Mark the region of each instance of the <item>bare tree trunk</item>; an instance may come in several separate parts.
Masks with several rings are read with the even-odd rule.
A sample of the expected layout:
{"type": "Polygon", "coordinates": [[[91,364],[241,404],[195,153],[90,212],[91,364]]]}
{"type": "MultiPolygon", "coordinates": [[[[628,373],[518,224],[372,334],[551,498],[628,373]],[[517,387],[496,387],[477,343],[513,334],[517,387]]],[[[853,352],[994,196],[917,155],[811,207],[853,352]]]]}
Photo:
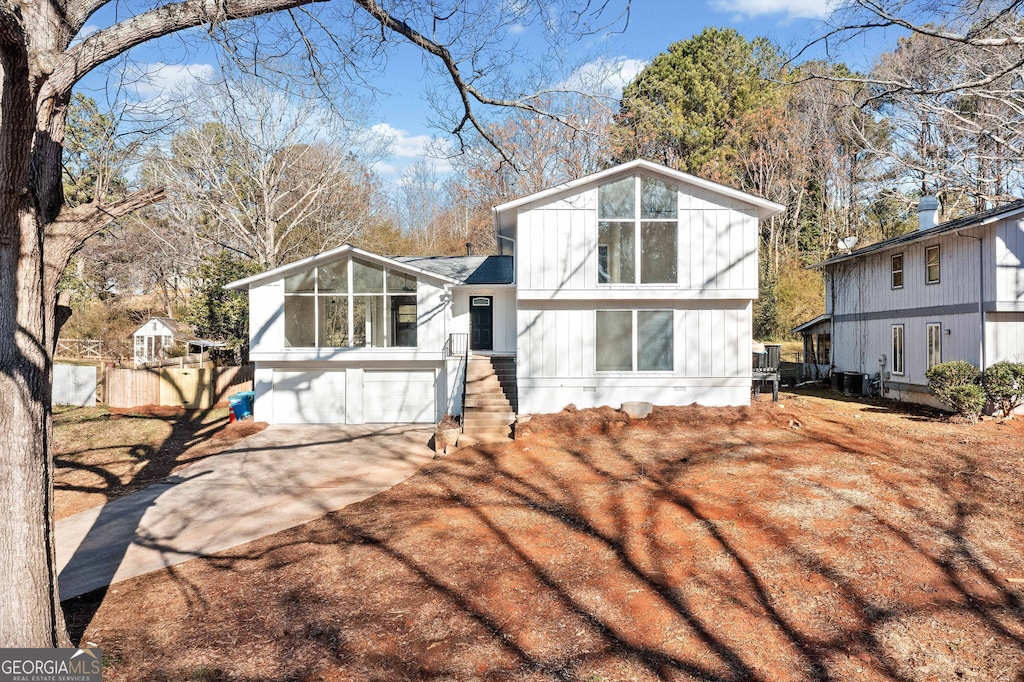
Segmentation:
{"type": "Polygon", "coordinates": [[[8,578],[0,582],[0,646],[70,646],[59,601],[53,527],[53,464],[50,447],[52,427],[50,410],[54,313],[57,293],[47,286],[42,257],[42,239],[35,212],[23,208],[19,213],[2,215],[4,240],[0,241],[0,374],[0,433],[4,433],[4,485],[0,487],[0,556],[4,556],[3,569],[8,578]],[[18,242],[6,238],[16,229],[22,234],[18,242]]]}

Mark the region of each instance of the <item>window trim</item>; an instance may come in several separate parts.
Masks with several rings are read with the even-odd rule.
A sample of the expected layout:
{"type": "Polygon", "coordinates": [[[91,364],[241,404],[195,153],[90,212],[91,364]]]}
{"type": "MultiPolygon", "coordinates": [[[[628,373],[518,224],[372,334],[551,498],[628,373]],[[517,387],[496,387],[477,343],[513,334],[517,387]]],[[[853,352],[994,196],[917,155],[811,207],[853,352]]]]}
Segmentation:
{"type": "MultiPolygon", "coordinates": [[[[656,176],[637,173],[626,177],[632,180],[634,197],[633,206],[633,217],[627,219],[615,217],[603,218],[600,213],[600,199],[596,203],[598,235],[600,240],[600,226],[601,222],[620,223],[631,223],[633,227],[633,282],[601,282],[602,265],[608,271],[610,250],[608,246],[598,243],[597,254],[597,286],[609,288],[623,287],[632,288],[662,288],[666,286],[678,285],[680,276],[679,240],[680,220],[679,216],[680,206],[680,191],[679,184],[656,176]],[[643,225],[648,223],[675,224],[675,281],[663,282],[643,282],[643,225]],[[642,184],[644,178],[658,181],[674,189],[676,212],[673,218],[643,218],[643,191],[642,184]]],[[[626,178],[619,178],[602,183],[594,189],[600,193],[601,187],[618,182],[626,178]]]]}
{"type": "Polygon", "coordinates": [[[596,375],[603,376],[612,376],[628,374],[642,376],[666,376],[673,375],[676,370],[675,331],[676,319],[675,310],[670,308],[645,308],[635,309],[595,309],[594,323],[595,333],[594,358],[594,370],[596,375]],[[631,312],[631,369],[615,370],[601,370],[597,368],[597,344],[602,336],[598,323],[598,314],[604,312],[631,312]],[[671,368],[662,370],[639,370],[638,366],[640,354],[639,317],[639,312],[659,312],[670,313],[669,331],[671,338],[671,368]]]}
{"type": "Polygon", "coordinates": [[[926,369],[930,370],[936,365],[942,363],[942,326],[940,322],[926,323],[926,369]],[[937,348],[934,349],[937,355],[936,362],[933,363],[932,350],[933,329],[937,348]]]}
{"type": "Polygon", "coordinates": [[[891,289],[896,290],[903,289],[904,285],[904,265],[905,261],[903,252],[900,252],[891,256],[891,276],[890,281],[891,285],[891,289]],[[900,260],[899,268],[896,267],[896,259],[900,260]],[[896,284],[896,279],[897,273],[899,276],[899,285],[896,284]]]}
{"type": "MultiPolygon", "coordinates": [[[[382,263],[346,256],[345,261],[345,268],[347,284],[345,292],[320,292],[320,268],[336,265],[338,261],[317,264],[310,267],[313,274],[313,290],[304,292],[283,292],[282,309],[282,319],[287,317],[287,303],[289,298],[308,298],[313,300],[313,343],[309,345],[289,345],[286,334],[282,339],[284,348],[288,350],[349,350],[414,349],[419,348],[418,325],[419,327],[418,304],[419,277],[382,263]],[[355,306],[359,298],[383,299],[382,318],[385,341],[384,345],[352,345],[356,335],[356,317],[355,306]],[[346,299],[347,334],[348,346],[329,346],[320,344],[321,321],[319,310],[320,298],[342,297],[346,299]],[[392,321],[391,302],[396,297],[417,297],[416,346],[396,346],[396,331],[393,327],[392,321]],[[361,263],[381,268],[381,292],[357,292],[353,291],[354,279],[354,264],[357,260],[361,263]],[[416,282],[416,291],[401,290],[391,291],[388,286],[388,275],[393,271],[400,273],[405,277],[412,277],[416,282]]],[[[368,333],[364,325],[364,336],[368,333]]],[[[301,273],[293,273],[290,277],[301,273]]]]}
{"type": "Polygon", "coordinates": [[[926,285],[937,284],[941,282],[941,251],[939,243],[925,248],[925,281],[926,285]],[[934,280],[930,279],[930,274],[929,255],[933,250],[936,254],[936,263],[935,265],[937,276],[934,280]]]}
{"type": "Polygon", "coordinates": [[[891,345],[892,357],[891,374],[905,376],[905,325],[901,323],[891,325],[891,345]],[[897,335],[899,338],[899,347],[897,353],[897,335]]]}

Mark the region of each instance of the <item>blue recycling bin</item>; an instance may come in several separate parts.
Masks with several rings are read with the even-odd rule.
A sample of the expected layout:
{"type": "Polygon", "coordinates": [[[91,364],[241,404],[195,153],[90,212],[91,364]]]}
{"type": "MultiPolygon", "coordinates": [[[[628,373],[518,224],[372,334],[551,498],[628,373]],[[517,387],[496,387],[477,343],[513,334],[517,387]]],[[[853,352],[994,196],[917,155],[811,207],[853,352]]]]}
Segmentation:
{"type": "Polygon", "coordinates": [[[237,420],[247,419],[251,419],[253,415],[254,391],[243,391],[228,397],[229,406],[234,415],[237,420]]]}

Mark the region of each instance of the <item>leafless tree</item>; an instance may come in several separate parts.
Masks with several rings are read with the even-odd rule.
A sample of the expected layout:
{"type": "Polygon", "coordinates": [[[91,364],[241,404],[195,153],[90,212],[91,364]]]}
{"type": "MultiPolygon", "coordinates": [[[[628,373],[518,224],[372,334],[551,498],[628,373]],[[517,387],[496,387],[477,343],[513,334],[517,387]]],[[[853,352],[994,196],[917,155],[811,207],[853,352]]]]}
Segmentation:
{"type": "Polygon", "coordinates": [[[73,255],[90,236],[117,219],[166,197],[162,186],[144,188],[111,201],[102,197],[73,207],[65,204],[61,179],[66,116],[74,87],[84,76],[142,43],[201,26],[204,30],[189,33],[223,39],[234,56],[254,55],[256,65],[265,52],[243,49],[254,44],[271,50],[300,49],[316,83],[325,84],[340,72],[370,78],[392,42],[411,43],[442,71],[455,96],[453,130],[459,134],[474,129],[489,137],[477,114],[480,105],[501,105],[540,110],[531,90],[516,85],[510,65],[531,63],[524,47],[516,45],[512,27],[531,24],[557,42],[601,28],[601,14],[608,15],[607,1],[565,0],[550,3],[447,0],[340,0],[324,4],[303,0],[184,0],[128,6],[119,3],[116,12],[101,13],[110,0],[12,0],[0,9],[0,430],[5,436],[0,508],[0,647],[49,647],[70,645],[59,603],[54,542],[51,388],[52,353],[62,317],[56,307],[58,281],[73,255]],[[75,39],[86,24],[109,16],[115,19],[81,40],[75,39]],[[266,16],[266,31],[252,32],[252,19],[266,16]],[[290,31],[279,40],[267,40],[274,26],[290,31]],[[324,55],[337,57],[337,69],[327,62],[324,55]]]}
{"type": "Polygon", "coordinates": [[[895,49],[884,54],[870,74],[848,76],[842,79],[865,86],[860,103],[885,118],[893,133],[889,148],[874,147],[875,152],[888,158],[905,190],[941,194],[946,215],[1004,200],[1024,189],[1024,179],[1019,170],[1024,159],[1024,90],[1020,87],[1024,74],[1024,23],[1021,0],[960,0],[940,1],[908,0],[848,0],[835,12],[821,41],[830,48],[853,37],[886,30],[911,33],[899,40],[895,49]]]}
{"type": "Polygon", "coordinates": [[[310,250],[340,245],[358,234],[373,212],[367,197],[368,165],[379,157],[387,141],[369,133],[355,109],[340,115],[338,106],[325,107],[314,94],[290,92],[268,87],[263,81],[244,77],[200,86],[179,99],[184,105],[177,119],[188,124],[174,132],[167,152],[154,154],[146,161],[146,181],[165,188],[168,197],[164,204],[169,229],[193,233],[198,241],[217,249],[227,248],[270,268],[309,254],[310,250]]]}

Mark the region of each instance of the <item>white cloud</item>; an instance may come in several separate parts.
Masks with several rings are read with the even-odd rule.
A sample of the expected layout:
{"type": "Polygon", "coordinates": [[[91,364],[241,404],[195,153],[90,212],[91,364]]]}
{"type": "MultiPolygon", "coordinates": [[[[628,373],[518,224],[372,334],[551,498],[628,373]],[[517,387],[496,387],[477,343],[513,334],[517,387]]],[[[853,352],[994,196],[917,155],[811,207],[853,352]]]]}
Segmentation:
{"type": "Polygon", "coordinates": [[[215,67],[209,64],[167,64],[158,62],[149,64],[135,64],[126,69],[122,76],[124,84],[140,99],[151,99],[164,96],[191,83],[198,81],[210,81],[215,75],[215,67]]]}
{"type": "Polygon", "coordinates": [[[837,0],[712,0],[708,3],[716,11],[727,12],[742,16],[753,17],[775,14],[783,14],[789,19],[825,18],[830,14],[837,4],[837,0]]]}
{"type": "Polygon", "coordinates": [[[589,94],[604,95],[617,98],[621,97],[622,89],[647,65],[647,61],[621,57],[601,57],[585,64],[575,70],[560,86],[567,89],[579,90],[589,94]]]}
{"type": "Polygon", "coordinates": [[[372,125],[367,132],[374,137],[389,140],[384,158],[374,165],[374,169],[380,174],[386,177],[397,178],[403,170],[417,160],[424,159],[431,165],[437,174],[442,175],[451,172],[452,167],[448,159],[442,158],[447,146],[444,141],[427,134],[413,134],[403,129],[396,128],[385,122],[372,125]]]}

